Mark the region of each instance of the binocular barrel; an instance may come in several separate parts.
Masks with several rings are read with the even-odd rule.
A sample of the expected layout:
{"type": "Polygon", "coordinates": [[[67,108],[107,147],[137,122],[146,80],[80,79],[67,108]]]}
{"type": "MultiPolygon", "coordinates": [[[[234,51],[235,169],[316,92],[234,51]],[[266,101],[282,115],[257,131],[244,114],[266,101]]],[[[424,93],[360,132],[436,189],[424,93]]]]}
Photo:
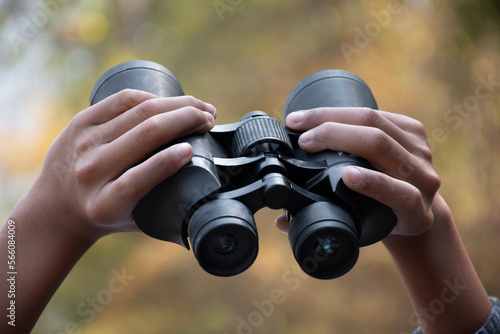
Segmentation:
{"type": "MultiPolygon", "coordinates": [[[[289,241],[295,258],[303,271],[315,278],[330,279],[346,274],[356,263],[360,248],[379,241],[389,234],[397,220],[390,208],[372,199],[350,190],[343,184],[341,176],[343,168],[352,165],[373,168],[366,160],[341,152],[327,151],[311,154],[299,149],[297,142],[298,135],[264,112],[254,111],[245,115],[239,122],[215,126],[209,133],[189,135],[175,142],[190,142],[194,152],[192,160],[183,168],[155,188],[140,201],[133,213],[136,224],[144,233],[161,240],[177,243],[189,249],[191,244],[195,256],[202,268],[213,275],[228,276],[239,274],[251,266],[258,254],[258,232],[253,216],[260,208],[285,209],[290,220],[289,241]]],[[[340,70],[324,70],[306,77],[293,88],[285,102],[284,119],[293,111],[325,107],[359,107],[378,108],[370,89],[364,81],[352,73],[340,70]]],[[[126,88],[146,91],[161,97],[179,96],[184,94],[178,79],[166,68],[153,62],[138,60],[119,64],[103,74],[94,87],[90,99],[92,105],[126,88]]]]}
{"type": "Polygon", "coordinates": [[[90,105],[97,103],[105,98],[125,89],[134,89],[148,92],[156,95],[160,97],[171,97],[185,95],[179,81],[173,73],[162,65],[153,62],[141,60],[134,60],[117,65],[105,72],[97,81],[91,93],[90,101],[90,105]]]}

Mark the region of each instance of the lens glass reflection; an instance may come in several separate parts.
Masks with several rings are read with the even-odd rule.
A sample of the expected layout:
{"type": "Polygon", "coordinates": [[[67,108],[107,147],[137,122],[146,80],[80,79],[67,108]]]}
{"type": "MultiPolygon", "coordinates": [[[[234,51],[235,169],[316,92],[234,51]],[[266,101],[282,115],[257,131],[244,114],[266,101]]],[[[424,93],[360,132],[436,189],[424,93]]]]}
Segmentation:
{"type": "Polygon", "coordinates": [[[230,233],[225,233],[225,234],[215,237],[213,246],[215,251],[220,254],[228,254],[232,252],[237,248],[238,244],[238,239],[234,234],[230,233]]]}
{"type": "Polygon", "coordinates": [[[337,240],[332,234],[322,236],[318,236],[315,241],[313,248],[314,249],[314,253],[321,257],[328,257],[332,255],[337,252],[341,245],[337,240]]]}

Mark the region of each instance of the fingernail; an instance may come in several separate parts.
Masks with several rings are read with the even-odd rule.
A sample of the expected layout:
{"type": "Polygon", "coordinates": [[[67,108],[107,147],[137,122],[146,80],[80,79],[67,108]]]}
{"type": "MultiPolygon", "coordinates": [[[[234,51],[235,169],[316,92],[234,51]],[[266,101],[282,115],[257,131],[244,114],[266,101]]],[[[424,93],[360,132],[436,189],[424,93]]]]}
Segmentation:
{"type": "Polygon", "coordinates": [[[311,141],[313,131],[308,131],[300,135],[299,140],[302,144],[306,144],[311,141]]]}
{"type": "Polygon", "coordinates": [[[190,144],[186,143],[181,143],[177,145],[176,144],[176,148],[177,154],[181,157],[186,158],[191,156],[192,149],[190,144]]]}
{"type": "Polygon", "coordinates": [[[361,183],[363,178],[363,174],[361,170],[355,167],[347,167],[346,174],[349,181],[351,183],[355,185],[357,185],[361,183]]]}
{"type": "Polygon", "coordinates": [[[215,117],[216,117],[217,113],[217,111],[215,107],[211,104],[210,103],[206,103],[207,111],[215,117]]]}
{"type": "Polygon", "coordinates": [[[211,113],[207,112],[205,112],[205,114],[206,118],[208,122],[212,127],[215,123],[215,120],[213,115],[211,113]]]}
{"type": "Polygon", "coordinates": [[[290,123],[293,125],[299,124],[303,121],[304,117],[304,113],[303,111],[299,111],[297,112],[293,112],[289,114],[286,121],[288,122],[286,123],[290,123]]]}

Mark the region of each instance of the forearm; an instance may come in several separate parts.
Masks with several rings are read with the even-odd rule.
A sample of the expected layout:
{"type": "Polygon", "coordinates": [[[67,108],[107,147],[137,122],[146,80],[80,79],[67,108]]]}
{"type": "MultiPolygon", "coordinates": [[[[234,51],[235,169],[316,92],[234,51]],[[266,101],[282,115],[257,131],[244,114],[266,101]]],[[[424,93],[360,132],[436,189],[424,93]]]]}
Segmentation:
{"type": "Polygon", "coordinates": [[[450,211],[443,199],[438,194],[433,206],[434,218],[434,226],[424,234],[414,237],[391,236],[384,241],[385,245],[396,263],[407,290],[415,312],[415,316],[410,317],[410,321],[418,320],[423,332],[427,334],[438,333],[474,333],[483,325],[491,310],[492,305],[463,245],[450,211]]]}
{"type": "Polygon", "coordinates": [[[14,332],[21,333],[29,332],[50,299],[75,264],[94,242],[105,235],[118,232],[139,231],[132,216],[132,212],[141,198],[191,160],[193,153],[192,147],[187,142],[170,145],[158,153],[157,149],[189,134],[207,132],[214,126],[216,111],[213,106],[190,96],[159,98],[155,95],[137,90],[123,90],[77,114],[52,144],[48,152],[40,175],[33,186],[15,207],[10,217],[16,229],[9,232],[9,223],[0,232],[0,306],[5,314],[11,303],[15,301],[15,327],[10,326],[5,315],[0,322],[0,333],[14,332]],[[9,233],[15,233],[15,266],[11,270],[8,263],[9,251],[9,233]],[[13,275],[15,296],[9,297],[11,284],[6,281],[13,275]]]}
{"type": "Polygon", "coordinates": [[[298,131],[305,131],[299,138],[299,144],[302,149],[312,153],[328,149],[334,151],[345,151],[368,160],[376,170],[353,167],[345,168],[342,174],[342,181],[352,190],[374,199],[390,207],[398,218],[392,234],[383,241],[399,269],[415,311],[415,316],[410,316],[411,325],[420,325],[424,333],[475,333],[486,321],[493,306],[475,271],[462,243],[449,208],[441,197],[437,194],[441,181],[432,164],[432,156],[423,124],[406,116],[365,108],[319,108],[291,113],[286,117],[287,126],[298,131]]]}
{"type": "Polygon", "coordinates": [[[53,295],[74,265],[93,243],[82,239],[69,242],[64,230],[51,223],[43,208],[37,205],[33,199],[26,195],[15,207],[10,218],[10,233],[9,224],[5,224],[0,233],[0,254],[2,282],[0,286],[0,306],[4,315],[0,324],[0,333],[29,333],[47,304],[53,295]],[[9,254],[9,240],[11,245],[9,254]],[[14,314],[10,318],[5,316],[14,314]]]}

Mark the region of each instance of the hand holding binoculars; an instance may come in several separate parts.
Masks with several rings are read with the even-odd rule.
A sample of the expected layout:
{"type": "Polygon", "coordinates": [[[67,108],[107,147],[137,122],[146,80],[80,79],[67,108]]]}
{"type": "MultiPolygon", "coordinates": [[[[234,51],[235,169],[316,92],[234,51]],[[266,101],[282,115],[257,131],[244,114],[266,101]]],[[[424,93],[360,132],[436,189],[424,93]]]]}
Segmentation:
{"type": "MultiPolygon", "coordinates": [[[[219,276],[231,276],[241,273],[252,265],[258,253],[258,234],[253,215],[263,207],[286,210],[289,220],[289,241],[296,260],[304,272],[315,278],[330,279],[346,274],[357,261],[360,247],[380,241],[390,233],[396,222],[396,217],[390,208],[372,199],[355,192],[346,187],[341,178],[342,170],[348,166],[373,167],[365,160],[343,152],[326,151],[310,154],[299,148],[297,142],[299,133],[290,130],[264,112],[255,110],[245,115],[239,122],[215,126],[209,133],[189,135],[177,141],[190,143],[194,152],[192,160],[175,174],[156,187],[139,202],[133,213],[136,224],[145,233],[155,238],[180,244],[189,249],[188,237],[200,266],[209,273],[219,276]]],[[[325,70],[308,76],[296,85],[287,98],[284,109],[284,118],[293,111],[324,107],[366,107],[377,109],[377,104],[367,84],[354,74],[339,70],[325,70]]],[[[167,68],[153,62],[137,60],[119,64],[102,75],[92,90],[90,103],[94,104],[125,88],[142,90],[164,97],[185,95],[178,80],[167,68]]]]}

